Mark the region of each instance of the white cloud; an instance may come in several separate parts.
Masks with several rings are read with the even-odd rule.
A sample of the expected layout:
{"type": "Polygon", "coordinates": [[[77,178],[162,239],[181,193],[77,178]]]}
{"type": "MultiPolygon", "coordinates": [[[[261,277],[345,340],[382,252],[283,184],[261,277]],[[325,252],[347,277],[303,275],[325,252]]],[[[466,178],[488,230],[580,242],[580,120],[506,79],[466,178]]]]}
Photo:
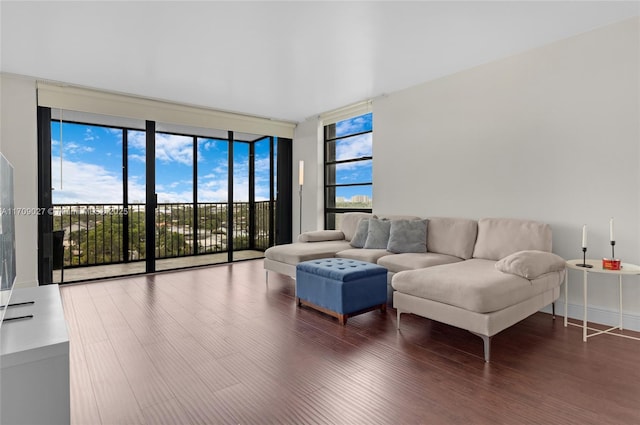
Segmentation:
{"type": "MultiPolygon", "coordinates": [[[[56,160],[52,161],[52,174],[54,190],[53,198],[55,203],[109,203],[120,204],[122,200],[122,176],[117,172],[111,171],[101,165],[72,160],[65,157],[62,164],[62,189],[60,185],[60,161],[56,160]]],[[[216,158],[215,162],[205,169],[200,169],[201,176],[198,180],[198,197],[201,202],[226,202],[228,195],[228,184],[227,177],[228,167],[226,158],[216,158]]],[[[192,138],[188,137],[167,135],[158,135],[157,142],[159,160],[190,165],[192,164],[192,138]]],[[[159,202],[192,202],[193,193],[191,187],[191,180],[156,185],[159,202]]],[[[237,159],[234,165],[234,200],[247,202],[249,198],[248,177],[248,162],[246,157],[237,159]]],[[[256,200],[260,201],[269,199],[269,156],[256,157],[256,200]]],[[[131,132],[129,139],[130,152],[129,160],[144,163],[146,159],[143,153],[146,141],[144,132],[131,132]]],[[[146,195],[143,175],[138,176],[130,175],[128,187],[130,202],[144,202],[146,195]]],[[[93,151],[93,147],[85,146],[69,141],[64,147],[67,152],[93,151]]]]}
{"type": "MultiPolygon", "coordinates": [[[[62,145],[63,153],[68,154],[89,153],[95,151],[95,148],[91,146],[87,146],[79,144],[73,141],[64,141],[62,145]]],[[[59,140],[52,139],[52,147],[56,147],[55,151],[52,149],[52,155],[54,156],[59,155],[60,151],[60,144],[59,140]]]]}
{"type": "Polygon", "coordinates": [[[372,174],[371,161],[367,161],[363,162],[358,162],[342,164],[336,164],[336,175],[337,180],[343,183],[348,182],[354,182],[352,183],[370,181],[372,178],[372,174]]]}
{"type": "Polygon", "coordinates": [[[211,189],[201,189],[198,191],[198,195],[200,202],[226,202],[228,196],[228,192],[226,188],[217,188],[213,190],[211,189]]]}
{"type": "Polygon", "coordinates": [[[128,147],[131,149],[136,149],[140,151],[144,152],[146,148],[146,133],[139,131],[132,131],[128,133],[128,147]]]}
{"type": "Polygon", "coordinates": [[[256,156],[255,159],[255,167],[256,173],[269,173],[270,165],[270,161],[269,156],[256,156]]]}
{"type": "Polygon", "coordinates": [[[191,137],[163,134],[156,134],[156,159],[166,163],[175,162],[187,165],[193,165],[193,140],[191,137]]]}
{"type": "Polygon", "coordinates": [[[366,114],[361,116],[338,122],[336,125],[336,133],[341,135],[350,134],[361,132],[366,128],[370,128],[370,124],[368,124],[372,118],[370,114],[366,114]]]}
{"type": "Polygon", "coordinates": [[[162,190],[157,187],[158,203],[192,203],[193,194],[191,190],[183,191],[168,191],[162,190]]]}
{"type": "Polygon", "coordinates": [[[84,141],[92,141],[99,137],[98,136],[94,136],[91,128],[86,128],[85,131],[84,137],[84,141]]]}
{"type": "Polygon", "coordinates": [[[364,156],[372,156],[372,144],[371,133],[353,137],[341,142],[339,141],[336,145],[336,159],[339,160],[358,158],[364,156]]]}
{"type": "MultiPolygon", "coordinates": [[[[109,171],[100,165],[64,160],[62,164],[62,176],[60,161],[52,161],[53,202],[57,204],[76,203],[107,203],[122,204],[122,177],[109,171]]],[[[145,199],[145,187],[134,180],[130,180],[129,185],[129,199],[145,199]]]]}
{"type": "MultiPolygon", "coordinates": [[[[156,159],[162,162],[167,163],[177,162],[186,165],[193,165],[193,137],[160,133],[156,133],[156,159]]],[[[130,149],[144,152],[146,148],[146,134],[143,132],[130,132],[128,141],[130,149]]],[[[145,155],[133,153],[129,155],[130,158],[144,162],[145,155]]]]}
{"type": "MultiPolygon", "coordinates": [[[[108,134],[115,135],[122,135],[122,130],[118,128],[108,127],[102,127],[108,134]]],[[[144,132],[143,133],[144,135],[144,132]]]]}

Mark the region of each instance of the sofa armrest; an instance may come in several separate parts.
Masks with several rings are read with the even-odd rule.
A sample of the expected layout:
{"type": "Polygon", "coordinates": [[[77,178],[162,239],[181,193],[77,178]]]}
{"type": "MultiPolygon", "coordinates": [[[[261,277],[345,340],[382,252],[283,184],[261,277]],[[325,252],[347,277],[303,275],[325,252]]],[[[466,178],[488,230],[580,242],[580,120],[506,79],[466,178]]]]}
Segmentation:
{"type": "Polygon", "coordinates": [[[338,230],[319,230],[317,231],[311,231],[302,233],[298,237],[298,242],[314,242],[329,241],[344,240],[345,236],[343,232],[338,230]]]}
{"type": "Polygon", "coordinates": [[[496,269],[502,272],[517,275],[532,280],[544,274],[552,272],[564,270],[566,266],[566,261],[561,257],[555,254],[549,252],[533,250],[526,250],[524,251],[519,251],[501,259],[495,265],[496,269]]]}

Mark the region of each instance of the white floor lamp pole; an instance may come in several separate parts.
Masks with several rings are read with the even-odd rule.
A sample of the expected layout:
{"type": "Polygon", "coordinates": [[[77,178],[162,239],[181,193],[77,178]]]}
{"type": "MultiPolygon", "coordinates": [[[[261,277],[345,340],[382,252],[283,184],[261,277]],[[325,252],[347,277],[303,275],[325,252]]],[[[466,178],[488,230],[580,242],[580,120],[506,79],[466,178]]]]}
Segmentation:
{"type": "Polygon", "coordinates": [[[302,193],[304,181],[304,161],[300,159],[299,166],[299,232],[301,235],[302,231],[302,205],[303,207],[302,193]]]}

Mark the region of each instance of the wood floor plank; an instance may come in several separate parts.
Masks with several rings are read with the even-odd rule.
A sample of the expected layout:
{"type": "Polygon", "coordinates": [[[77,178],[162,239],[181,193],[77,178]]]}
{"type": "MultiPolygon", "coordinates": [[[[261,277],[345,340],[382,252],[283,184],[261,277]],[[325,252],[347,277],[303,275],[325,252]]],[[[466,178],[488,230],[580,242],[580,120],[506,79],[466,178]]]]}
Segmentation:
{"type": "Polygon", "coordinates": [[[232,417],[225,411],[212,404],[214,391],[211,387],[216,383],[205,382],[209,375],[200,376],[173,347],[170,343],[166,343],[148,344],[144,348],[161,375],[171,386],[172,391],[176,394],[176,398],[189,414],[193,421],[189,423],[200,423],[204,424],[217,423],[233,423],[232,417]]]}
{"type": "MultiPolygon", "coordinates": [[[[99,424],[101,421],[94,392],[93,384],[87,368],[84,352],[84,346],[78,341],[74,339],[70,341],[70,402],[71,422],[78,424],[99,424]]],[[[79,330],[74,309],[73,301],[70,290],[61,292],[65,317],[70,335],[79,335],[79,330]]]]}
{"type": "Polygon", "coordinates": [[[266,285],[261,260],[205,268],[65,286],[61,288],[71,343],[72,423],[77,424],[147,423],[151,424],[324,423],[535,424],[544,423],[581,424],[640,424],[640,389],[640,342],[606,335],[595,337],[583,344],[579,327],[563,327],[562,319],[552,320],[549,314],[537,313],[493,337],[491,362],[483,362],[481,339],[463,330],[409,314],[402,315],[401,330],[396,330],[396,314],[392,308],[385,314],[375,311],[351,318],[343,327],[333,317],[295,305],[295,281],[272,272],[266,285]]]}
{"type": "Polygon", "coordinates": [[[74,309],[76,324],[78,327],[78,333],[83,343],[89,344],[106,340],[107,336],[95,307],[93,300],[90,295],[86,285],[81,285],[71,292],[71,296],[73,300],[74,309]]]}
{"type": "Polygon", "coordinates": [[[98,404],[94,392],[94,385],[87,368],[86,362],[80,361],[77,358],[73,360],[73,366],[70,370],[70,398],[71,422],[78,424],[97,424],[101,423],[101,419],[98,408],[98,404]]]}
{"type": "Polygon", "coordinates": [[[118,360],[140,407],[144,408],[152,405],[156,405],[166,400],[174,399],[175,395],[149,358],[136,335],[113,299],[113,295],[105,291],[100,298],[100,307],[96,309],[100,312],[102,320],[112,346],[118,348],[115,352],[118,360]]]}
{"type": "Polygon", "coordinates": [[[103,424],[117,424],[121,423],[132,424],[143,424],[144,420],[141,410],[128,381],[116,357],[116,353],[108,340],[89,344],[85,346],[88,367],[96,397],[99,412],[103,424]]]}
{"type": "Polygon", "coordinates": [[[196,423],[197,419],[193,417],[185,407],[176,399],[170,399],[154,405],[143,408],[143,416],[147,425],[165,425],[188,424],[196,423]]]}

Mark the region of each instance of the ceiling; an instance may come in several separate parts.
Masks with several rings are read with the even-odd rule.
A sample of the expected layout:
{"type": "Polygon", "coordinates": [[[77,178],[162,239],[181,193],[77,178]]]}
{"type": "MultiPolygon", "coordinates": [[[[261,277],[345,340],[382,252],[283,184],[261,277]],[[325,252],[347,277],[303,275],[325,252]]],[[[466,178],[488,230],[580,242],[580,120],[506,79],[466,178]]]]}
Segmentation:
{"type": "Polygon", "coordinates": [[[549,2],[367,2],[290,1],[230,2],[207,1],[189,2],[168,1],[116,2],[16,2],[1,0],[0,5],[0,71],[95,88],[297,122],[320,113],[392,92],[546,44],[614,22],[640,15],[640,2],[549,2]]]}

